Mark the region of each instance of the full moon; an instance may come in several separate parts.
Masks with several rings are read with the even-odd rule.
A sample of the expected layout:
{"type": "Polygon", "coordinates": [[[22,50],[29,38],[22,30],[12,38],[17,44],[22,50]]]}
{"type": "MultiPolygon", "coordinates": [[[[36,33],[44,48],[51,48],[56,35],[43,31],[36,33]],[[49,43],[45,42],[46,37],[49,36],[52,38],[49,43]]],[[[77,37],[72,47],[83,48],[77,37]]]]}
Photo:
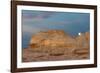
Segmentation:
{"type": "Polygon", "coordinates": [[[81,33],[81,32],[79,32],[78,34],[80,37],[81,33]]]}

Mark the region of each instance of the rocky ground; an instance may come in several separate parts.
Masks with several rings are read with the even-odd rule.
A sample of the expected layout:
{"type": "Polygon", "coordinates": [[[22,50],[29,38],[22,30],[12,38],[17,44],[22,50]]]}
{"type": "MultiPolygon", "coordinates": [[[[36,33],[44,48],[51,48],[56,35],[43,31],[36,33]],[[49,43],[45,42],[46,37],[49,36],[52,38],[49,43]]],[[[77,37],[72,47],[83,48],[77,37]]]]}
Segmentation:
{"type": "Polygon", "coordinates": [[[37,48],[33,49],[29,48],[28,49],[24,49],[23,52],[23,62],[27,62],[38,61],[49,61],[64,60],[76,60],[85,59],[89,59],[89,49],[75,49],[61,48],[51,48],[53,49],[49,48],[37,48]]]}

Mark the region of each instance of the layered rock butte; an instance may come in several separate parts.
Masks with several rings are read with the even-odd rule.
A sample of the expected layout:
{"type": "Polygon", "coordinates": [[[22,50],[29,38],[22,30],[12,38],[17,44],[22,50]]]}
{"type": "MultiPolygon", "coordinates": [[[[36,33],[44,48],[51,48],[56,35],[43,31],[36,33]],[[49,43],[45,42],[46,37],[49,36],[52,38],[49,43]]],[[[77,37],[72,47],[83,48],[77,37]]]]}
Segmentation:
{"type": "Polygon", "coordinates": [[[23,54],[22,52],[23,57],[22,61],[25,62],[40,61],[54,61],[58,60],[56,61],[61,60],[76,60],[85,59],[89,59],[89,46],[90,36],[89,32],[83,33],[82,34],[75,37],[73,37],[66,33],[62,30],[47,30],[49,31],[42,32],[42,31],[38,33],[34,34],[30,40],[30,41],[29,45],[27,49],[23,49],[23,54]]]}

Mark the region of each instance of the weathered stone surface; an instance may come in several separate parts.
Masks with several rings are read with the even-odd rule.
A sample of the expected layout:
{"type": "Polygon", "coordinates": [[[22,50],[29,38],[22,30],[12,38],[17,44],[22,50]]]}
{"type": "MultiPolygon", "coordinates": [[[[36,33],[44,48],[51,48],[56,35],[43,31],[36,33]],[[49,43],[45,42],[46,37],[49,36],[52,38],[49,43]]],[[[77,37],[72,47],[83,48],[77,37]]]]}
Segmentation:
{"type": "Polygon", "coordinates": [[[83,33],[80,34],[82,35],[78,35],[75,37],[73,37],[66,33],[62,30],[47,30],[49,31],[42,32],[42,31],[33,35],[31,39],[30,37],[30,41],[29,46],[27,49],[23,49],[23,62],[39,61],[47,61],[62,60],[70,60],[85,59],[89,59],[89,48],[90,44],[89,46],[90,42],[89,43],[90,39],[90,34],[89,32],[83,33]]]}
{"type": "Polygon", "coordinates": [[[75,39],[70,36],[66,34],[65,33],[63,30],[50,30],[46,32],[42,32],[35,34],[37,35],[33,35],[32,39],[30,41],[30,46],[31,48],[35,48],[36,45],[36,47],[39,46],[37,47],[42,46],[52,46],[50,47],[59,46],[63,46],[68,48],[72,48],[75,47],[76,43],[75,39]]]}

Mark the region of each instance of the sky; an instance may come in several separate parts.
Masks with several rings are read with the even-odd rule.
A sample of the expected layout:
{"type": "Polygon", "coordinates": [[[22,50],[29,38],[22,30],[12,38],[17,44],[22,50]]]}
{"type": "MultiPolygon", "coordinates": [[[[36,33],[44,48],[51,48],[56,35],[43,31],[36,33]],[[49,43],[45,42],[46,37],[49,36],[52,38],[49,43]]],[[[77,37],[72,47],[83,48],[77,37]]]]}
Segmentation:
{"type": "Polygon", "coordinates": [[[84,13],[68,12],[59,12],[47,11],[43,11],[27,10],[22,10],[22,34],[23,32],[22,37],[22,48],[26,48],[28,45],[32,35],[33,35],[38,32],[43,31],[45,31],[53,29],[60,30],[64,30],[64,32],[69,34],[73,36],[79,35],[77,34],[81,32],[83,33],[88,31],[90,30],[89,26],[90,28],[90,14],[88,13],[84,13]]]}

